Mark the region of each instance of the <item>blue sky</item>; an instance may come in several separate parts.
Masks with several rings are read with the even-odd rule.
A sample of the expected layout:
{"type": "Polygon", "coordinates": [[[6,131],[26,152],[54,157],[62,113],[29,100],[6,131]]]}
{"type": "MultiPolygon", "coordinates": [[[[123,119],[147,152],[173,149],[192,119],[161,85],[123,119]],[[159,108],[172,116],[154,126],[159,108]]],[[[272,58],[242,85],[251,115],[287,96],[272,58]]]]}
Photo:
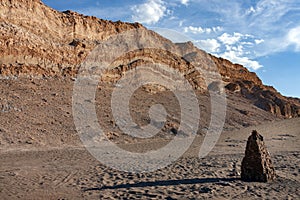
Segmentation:
{"type": "MultiPolygon", "coordinates": [[[[43,2],[49,6],[61,11],[66,10],[73,10],[88,15],[92,15],[104,19],[115,21],[139,22],[150,29],[154,29],[166,37],[170,37],[170,32],[160,30],[173,30],[185,35],[188,40],[191,40],[200,48],[219,57],[223,57],[228,59],[235,63],[242,64],[250,70],[256,72],[265,84],[274,86],[281,93],[288,96],[300,97],[300,1],[296,0],[232,0],[228,1],[220,0],[142,0],[138,1],[128,0],[43,0],[43,2]]],[[[187,40],[183,37],[179,38],[171,38],[176,42],[187,40]]]]}

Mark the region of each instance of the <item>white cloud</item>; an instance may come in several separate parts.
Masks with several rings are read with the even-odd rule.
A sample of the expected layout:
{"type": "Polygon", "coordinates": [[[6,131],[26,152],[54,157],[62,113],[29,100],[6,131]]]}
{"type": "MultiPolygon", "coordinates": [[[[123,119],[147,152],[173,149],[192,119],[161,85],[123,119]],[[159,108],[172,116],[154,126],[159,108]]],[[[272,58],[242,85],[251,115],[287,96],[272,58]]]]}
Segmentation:
{"type": "Polygon", "coordinates": [[[244,47],[242,45],[238,45],[236,46],[227,46],[227,48],[229,51],[233,51],[237,54],[235,55],[242,56],[244,53],[244,47]]]}
{"type": "MultiPolygon", "coordinates": [[[[208,12],[213,14],[207,16],[204,20],[208,23],[212,23],[216,22],[218,24],[222,23],[222,27],[229,33],[237,32],[242,33],[249,33],[255,36],[257,40],[253,42],[252,47],[249,42],[249,49],[251,46],[252,57],[264,55],[268,55],[285,50],[293,45],[296,48],[289,50],[300,51],[298,40],[299,36],[297,30],[289,31],[293,28],[299,26],[300,8],[300,4],[299,0],[267,0],[247,1],[247,2],[236,0],[229,1],[211,0],[194,0],[195,4],[197,2],[199,13],[194,12],[185,15],[191,17],[189,21],[192,24],[196,18],[200,19],[205,16],[202,13],[208,12]]],[[[226,38],[224,34],[220,41],[226,41],[231,44],[236,42],[237,38],[226,38]]],[[[197,30],[190,30],[191,32],[198,33],[205,32],[204,28],[197,30]]],[[[205,38],[205,35],[201,35],[198,39],[204,39],[211,38],[211,36],[205,38]]],[[[190,29],[186,28],[187,32],[190,29]]]]}
{"type": "Polygon", "coordinates": [[[212,27],[212,30],[217,33],[218,32],[223,31],[223,28],[219,26],[215,27],[212,27]]]}
{"type": "Polygon", "coordinates": [[[247,11],[246,9],[246,14],[249,14],[257,12],[256,11],[252,5],[247,11]]]}
{"type": "Polygon", "coordinates": [[[233,62],[241,64],[251,70],[256,70],[262,67],[263,67],[260,63],[256,61],[251,59],[250,57],[253,57],[254,51],[249,50],[251,47],[252,49],[254,45],[256,45],[261,43],[265,41],[263,39],[259,39],[250,34],[246,34],[236,33],[236,32],[232,34],[224,33],[220,36],[218,38],[222,45],[222,46],[219,48],[224,47],[222,53],[217,56],[219,56],[227,59],[233,62]]]}
{"type": "Polygon", "coordinates": [[[188,32],[195,34],[200,34],[204,33],[209,34],[213,32],[215,33],[219,32],[223,30],[223,28],[218,26],[217,27],[207,28],[203,28],[199,26],[200,27],[189,26],[187,27],[185,27],[184,30],[185,33],[190,33],[188,32]]]}
{"type": "Polygon", "coordinates": [[[260,44],[264,42],[264,40],[262,39],[255,39],[254,42],[255,40],[255,44],[260,44]]]}
{"type": "Polygon", "coordinates": [[[259,0],[253,9],[253,12],[250,13],[250,15],[244,15],[239,19],[235,19],[238,21],[244,21],[246,26],[244,28],[251,30],[256,33],[262,35],[269,34],[269,38],[271,39],[275,37],[279,37],[280,35],[284,35],[284,31],[290,26],[290,24],[297,21],[297,17],[299,20],[299,14],[300,9],[300,5],[298,0],[259,0]]]}
{"type": "Polygon", "coordinates": [[[185,5],[188,5],[189,0],[181,0],[181,3],[185,5]]]}
{"type": "Polygon", "coordinates": [[[190,32],[195,34],[199,33],[201,34],[207,32],[211,32],[211,29],[210,28],[204,29],[202,27],[198,27],[188,26],[190,27],[185,27],[184,30],[185,34],[186,33],[190,32]]]}
{"type": "Polygon", "coordinates": [[[243,41],[245,42],[240,42],[240,44],[249,46],[253,46],[253,43],[251,42],[243,41]]]}
{"type": "Polygon", "coordinates": [[[290,45],[295,45],[296,49],[294,50],[299,51],[300,51],[300,26],[297,27],[290,30],[289,31],[286,37],[287,43],[290,45]]]}
{"type": "Polygon", "coordinates": [[[272,54],[278,52],[282,52],[287,50],[288,48],[293,47],[294,47],[293,51],[299,52],[300,50],[300,26],[299,26],[287,30],[285,35],[283,36],[278,37],[269,39],[265,41],[264,40],[264,45],[259,49],[257,49],[257,56],[264,56],[272,54]]]}
{"type": "Polygon", "coordinates": [[[182,19],[180,22],[179,20],[179,27],[183,27],[182,26],[184,22],[182,19]]]}
{"type": "Polygon", "coordinates": [[[220,55],[218,55],[229,60],[235,63],[241,64],[249,69],[256,70],[263,67],[263,66],[256,61],[249,59],[248,57],[242,56],[238,52],[234,51],[226,51],[226,52],[220,55]]]}
{"type": "Polygon", "coordinates": [[[137,22],[148,24],[154,24],[156,23],[167,14],[165,13],[168,12],[167,8],[165,4],[162,0],[147,0],[144,4],[136,5],[131,8],[134,13],[132,16],[132,19],[137,22]]]}
{"type": "Polygon", "coordinates": [[[273,18],[269,20],[274,20],[275,17],[276,20],[276,17],[281,17],[282,15],[283,14],[287,12],[288,11],[285,11],[288,6],[289,8],[288,4],[292,1],[289,2],[289,0],[261,0],[257,3],[256,8],[251,7],[253,8],[251,10],[258,15],[267,16],[272,16],[273,18]],[[276,16],[273,16],[276,12],[278,12],[276,16]]]}
{"type": "Polygon", "coordinates": [[[205,40],[201,40],[195,41],[196,44],[199,48],[204,50],[210,53],[214,53],[219,52],[219,49],[221,45],[220,45],[216,39],[207,39],[205,40]]]}
{"type": "Polygon", "coordinates": [[[235,44],[241,40],[241,39],[244,35],[240,33],[236,33],[236,31],[233,35],[227,34],[229,33],[224,33],[220,36],[217,38],[224,44],[231,45],[235,44]]]}

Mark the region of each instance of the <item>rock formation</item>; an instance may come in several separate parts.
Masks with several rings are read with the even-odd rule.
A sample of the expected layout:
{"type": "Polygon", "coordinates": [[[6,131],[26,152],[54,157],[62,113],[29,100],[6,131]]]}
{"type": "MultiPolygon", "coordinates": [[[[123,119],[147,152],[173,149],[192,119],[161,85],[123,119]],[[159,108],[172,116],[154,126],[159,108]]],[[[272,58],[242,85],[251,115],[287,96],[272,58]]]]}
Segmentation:
{"type": "MultiPolygon", "coordinates": [[[[263,85],[261,80],[257,77],[255,73],[249,71],[244,67],[238,64],[234,64],[227,60],[210,55],[194,46],[191,42],[175,44],[152,31],[148,30],[140,24],[134,23],[115,22],[99,19],[89,16],[85,16],[72,11],[59,12],[46,6],[39,0],[2,0],[0,3],[0,75],[3,76],[65,76],[76,77],[77,72],[81,64],[87,56],[99,43],[113,35],[139,28],[150,34],[166,46],[174,48],[179,48],[186,52],[196,52],[193,54],[187,54],[182,57],[172,54],[166,54],[159,50],[145,49],[126,55],[115,62],[111,69],[103,78],[104,81],[111,82],[115,82],[122,77],[122,74],[131,69],[149,62],[157,62],[165,64],[181,72],[191,84],[194,88],[203,92],[207,92],[207,86],[205,86],[203,78],[187,60],[192,56],[196,56],[200,59],[211,58],[219,71],[225,84],[228,93],[234,95],[239,95],[249,100],[257,107],[266,111],[270,112],[279,117],[291,118],[300,116],[300,100],[284,97],[273,88],[263,85]],[[140,59],[147,56],[147,60],[140,59]]],[[[201,67],[206,76],[212,76],[219,72],[213,70],[207,65],[202,63],[201,67]]],[[[218,84],[211,84],[209,88],[211,90],[218,88],[218,84]]]]}
{"type": "Polygon", "coordinates": [[[233,64],[229,61],[221,58],[212,57],[217,65],[225,83],[225,87],[229,93],[234,93],[239,94],[248,99],[256,106],[277,116],[284,116],[285,118],[289,118],[296,117],[300,116],[300,108],[299,99],[285,97],[278,92],[273,87],[264,85],[254,72],[250,72],[242,66],[238,64],[233,64]]]}
{"type": "Polygon", "coordinates": [[[251,136],[249,136],[247,143],[245,154],[245,156],[242,161],[241,170],[241,176],[242,180],[246,181],[261,182],[266,182],[274,180],[276,176],[274,168],[271,160],[270,155],[267,150],[265,144],[263,140],[263,136],[258,133],[258,132],[254,130],[251,136]]]}

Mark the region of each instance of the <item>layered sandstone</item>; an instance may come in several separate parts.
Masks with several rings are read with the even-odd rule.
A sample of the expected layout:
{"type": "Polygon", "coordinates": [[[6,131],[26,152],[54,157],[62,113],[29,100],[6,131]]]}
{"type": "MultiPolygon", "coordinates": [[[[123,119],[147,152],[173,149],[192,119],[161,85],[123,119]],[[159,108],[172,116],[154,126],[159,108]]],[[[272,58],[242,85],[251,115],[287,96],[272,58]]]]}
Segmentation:
{"type": "Polygon", "coordinates": [[[268,86],[264,85],[254,72],[251,72],[242,66],[238,64],[234,64],[227,60],[221,58],[217,58],[213,57],[214,61],[216,62],[225,84],[225,88],[232,93],[236,93],[240,94],[244,97],[252,101],[254,105],[262,109],[272,113],[277,116],[283,116],[287,118],[296,117],[300,116],[300,108],[299,99],[285,97],[278,92],[272,86],[268,86]]]}
{"type": "Polygon", "coordinates": [[[178,44],[174,44],[170,41],[153,32],[148,30],[140,24],[136,23],[113,22],[79,14],[71,11],[59,12],[46,6],[39,0],[1,0],[0,5],[0,52],[1,56],[0,65],[0,75],[5,76],[68,76],[75,77],[81,64],[98,44],[112,36],[131,30],[140,30],[146,34],[150,35],[158,44],[156,45],[166,47],[167,52],[157,48],[139,49],[133,52],[130,52],[117,60],[112,64],[111,69],[101,78],[105,81],[110,82],[115,82],[121,78],[126,71],[150,63],[160,63],[168,66],[182,73],[195,89],[205,92],[207,89],[212,90],[217,90],[221,84],[212,80],[220,73],[223,81],[229,94],[238,94],[245,98],[249,99],[255,106],[279,116],[289,117],[296,117],[300,115],[300,103],[298,99],[293,99],[284,97],[273,88],[263,85],[261,80],[253,72],[249,72],[246,68],[242,66],[221,58],[217,58],[198,49],[190,42],[178,44]],[[200,70],[191,64],[190,60],[196,61],[200,70]],[[211,60],[215,68],[211,67],[207,60],[211,60]],[[172,52],[180,52],[181,56],[172,52]]]}
{"type": "Polygon", "coordinates": [[[0,71],[2,75],[18,75],[23,74],[46,75],[75,75],[78,64],[82,62],[88,53],[96,46],[97,42],[105,39],[111,35],[127,30],[137,28],[142,28],[141,24],[132,24],[120,22],[114,22],[98,19],[95,17],[85,16],[71,11],[59,12],[48,7],[38,0],[13,0],[11,1],[5,0],[0,2],[1,9],[0,10],[0,52],[1,54],[0,71]]]}

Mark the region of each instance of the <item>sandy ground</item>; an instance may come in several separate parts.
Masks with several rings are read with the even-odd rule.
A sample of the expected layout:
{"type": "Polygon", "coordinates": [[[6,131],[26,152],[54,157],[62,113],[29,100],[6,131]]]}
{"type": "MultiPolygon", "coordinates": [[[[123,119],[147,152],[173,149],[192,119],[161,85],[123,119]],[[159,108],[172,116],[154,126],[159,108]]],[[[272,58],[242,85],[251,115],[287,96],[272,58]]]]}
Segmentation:
{"type": "MultiPolygon", "coordinates": [[[[209,155],[201,159],[196,156],[201,138],[200,136],[197,141],[186,154],[174,163],[167,167],[154,172],[140,173],[128,173],[114,170],[102,164],[94,158],[82,147],[30,149],[9,149],[1,151],[0,162],[0,193],[1,199],[102,199],[138,199],[142,198],[147,199],[240,199],[298,199],[300,195],[300,182],[299,171],[300,161],[299,134],[300,119],[292,119],[243,129],[233,132],[223,133],[218,143],[209,155]],[[266,143],[271,154],[277,174],[277,180],[271,183],[249,183],[239,180],[240,165],[245,147],[246,139],[253,127],[264,135],[266,143]]],[[[154,143],[149,145],[158,145],[154,143]]],[[[126,144],[133,146],[135,144],[126,144]]]]}
{"type": "MultiPolygon", "coordinates": [[[[229,109],[225,129],[217,144],[207,157],[199,159],[198,154],[204,135],[200,133],[188,151],[175,162],[167,167],[152,172],[136,173],[124,172],[112,169],[103,164],[93,157],[83,146],[76,133],[72,118],[71,100],[72,90],[72,82],[61,80],[26,80],[21,81],[3,80],[0,84],[1,88],[0,143],[0,199],[300,199],[300,179],[299,175],[300,157],[300,119],[277,120],[266,113],[246,104],[248,102],[237,97],[229,97],[229,109]],[[277,175],[277,180],[270,183],[250,183],[244,182],[239,179],[240,166],[244,153],[247,138],[254,128],[262,134],[274,164],[277,175]],[[247,110],[247,115],[243,114],[242,110],[247,110]],[[246,123],[245,127],[238,120],[246,123]]],[[[132,151],[142,152],[146,149],[156,149],[167,143],[171,138],[162,135],[158,138],[139,141],[127,139],[120,136],[125,142],[119,146],[132,151]]],[[[105,124],[111,123],[111,116],[99,114],[99,118],[105,124]]],[[[138,122],[143,124],[146,117],[137,117],[138,122]]],[[[143,110],[137,105],[132,108],[138,110],[143,110]]],[[[112,155],[112,159],[118,159],[117,155],[112,155]]],[[[103,108],[104,102],[98,108],[103,108]]],[[[137,95],[138,99],[144,95],[137,95]]],[[[115,129],[111,126],[106,129],[115,129]]],[[[105,90],[103,94],[98,95],[105,96],[105,90]]],[[[143,99],[152,100],[147,97],[143,99]]],[[[160,99],[163,104],[164,99],[160,99]]],[[[168,101],[169,105],[174,105],[168,101]]]]}

